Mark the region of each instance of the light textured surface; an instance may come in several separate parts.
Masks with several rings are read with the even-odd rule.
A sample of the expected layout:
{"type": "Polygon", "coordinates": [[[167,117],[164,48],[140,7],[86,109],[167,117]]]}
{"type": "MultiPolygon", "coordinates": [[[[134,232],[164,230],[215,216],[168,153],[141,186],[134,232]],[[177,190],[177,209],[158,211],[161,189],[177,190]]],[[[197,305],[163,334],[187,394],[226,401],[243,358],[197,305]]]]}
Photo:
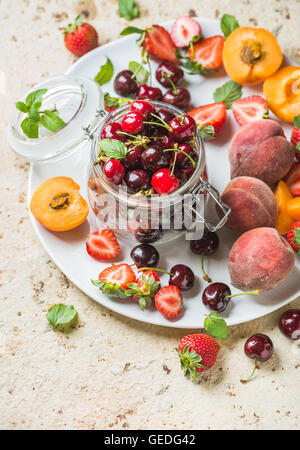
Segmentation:
{"type": "MultiPolygon", "coordinates": [[[[153,429],[300,429],[300,349],[279,333],[277,323],[283,309],[254,322],[230,328],[230,338],[223,344],[218,362],[213,370],[204,374],[194,383],[182,376],[173,348],[184,334],[184,330],[165,329],[135,322],[108,311],[88,298],[69,282],[50,260],[34,234],[27,214],[26,201],[28,166],[11,152],[6,137],[6,129],[16,100],[31,86],[44,78],[64,73],[74,59],[64,48],[61,30],[81,9],[90,13],[89,20],[98,29],[101,44],[117,38],[127,22],[117,16],[117,0],[96,1],[44,0],[0,0],[0,11],[2,38],[0,42],[0,117],[1,168],[0,177],[0,241],[1,247],[0,278],[0,396],[1,400],[0,429],[19,429],[65,429],[128,429],[132,428],[153,429]],[[275,356],[259,370],[251,383],[241,384],[239,380],[249,374],[253,363],[243,355],[244,339],[255,332],[267,333],[275,343],[275,356]],[[58,302],[71,303],[78,309],[80,320],[78,328],[68,335],[53,332],[44,317],[49,305],[58,302]]],[[[300,62],[299,1],[251,0],[232,1],[226,0],[138,0],[142,16],[132,24],[142,27],[186,14],[193,14],[204,17],[219,18],[225,12],[234,14],[243,25],[250,24],[265,27],[277,34],[282,50],[300,62]]],[[[293,307],[300,307],[299,299],[293,302],[293,307]]]]}

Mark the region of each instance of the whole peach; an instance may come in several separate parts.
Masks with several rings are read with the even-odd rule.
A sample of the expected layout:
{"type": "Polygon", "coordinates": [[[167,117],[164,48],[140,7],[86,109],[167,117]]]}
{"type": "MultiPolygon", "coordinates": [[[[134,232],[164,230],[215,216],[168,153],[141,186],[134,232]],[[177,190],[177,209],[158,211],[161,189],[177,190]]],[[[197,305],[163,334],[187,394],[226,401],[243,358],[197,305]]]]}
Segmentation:
{"type": "Polygon", "coordinates": [[[275,227],[278,213],[276,200],[272,191],[266,183],[256,178],[243,176],[235,178],[227,185],[221,197],[223,202],[229,205],[232,210],[225,225],[231,229],[238,232],[243,232],[260,227],[275,227]]]}
{"type": "Polygon", "coordinates": [[[287,173],[292,165],[295,154],[294,146],[285,138],[282,127],[275,121],[268,119],[262,119],[246,125],[239,130],[234,137],[231,143],[229,151],[229,157],[231,168],[231,178],[242,176],[249,176],[258,178],[268,184],[272,184],[284,177],[287,173]]]}
{"type": "Polygon", "coordinates": [[[262,227],[248,231],[240,236],[234,244],[230,252],[229,257],[228,264],[232,285],[238,289],[244,291],[250,291],[255,290],[268,291],[278,286],[286,280],[294,266],[295,260],[295,254],[288,242],[284,238],[280,236],[275,228],[262,227]]]}

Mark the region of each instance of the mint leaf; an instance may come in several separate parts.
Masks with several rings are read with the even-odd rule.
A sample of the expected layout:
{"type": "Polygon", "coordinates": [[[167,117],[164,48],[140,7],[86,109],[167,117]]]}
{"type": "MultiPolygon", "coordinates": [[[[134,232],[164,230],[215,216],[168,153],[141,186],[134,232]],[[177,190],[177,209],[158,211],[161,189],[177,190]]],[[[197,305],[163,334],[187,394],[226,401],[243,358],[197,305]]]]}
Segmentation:
{"type": "Polygon", "coordinates": [[[128,27],[127,27],[119,34],[122,36],[124,36],[137,33],[139,34],[143,34],[144,32],[144,30],[134,27],[130,26],[128,27]]]}
{"type": "Polygon", "coordinates": [[[29,117],[28,117],[24,119],[21,124],[21,128],[24,134],[30,138],[38,138],[38,135],[39,123],[33,119],[29,117]]]}
{"type": "Polygon", "coordinates": [[[100,141],[98,145],[102,153],[106,156],[110,158],[121,160],[125,157],[127,152],[127,148],[124,143],[121,142],[116,139],[104,139],[100,141]]]}
{"type": "Polygon", "coordinates": [[[225,320],[216,313],[212,313],[207,317],[205,318],[204,323],[204,327],[208,334],[212,336],[213,337],[225,340],[228,336],[228,328],[225,320]]]}
{"type": "Polygon", "coordinates": [[[139,9],[137,5],[135,4],[135,0],[119,0],[119,8],[118,6],[120,16],[126,19],[127,20],[131,20],[138,17],[139,15],[139,9]]]}
{"type": "Polygon", "coordinates": [[[51,131],[57,131],[64,127],[66,125],[64,121],[55,113],[53,111],[47,110],[41,115],[40,119],[43,126],[51,131]]]}
{"type": "Polygon", "coordinates": [[[60,331],[64,331],[71,327],[76,325],[77,320],[78,316],[77,312],[74,307],[75,306],[69,305],[59,304],[55,304],[47,312],[46,316],[50,324],[55,328],[59,329],[60,331]]]}
{"type": "Polygon", "coordinates": [[[37,122],[39,122],[40,118],[40,114],[39,113],[37,109],[36,111],[36,109],[32,107],[29,112],[28,114],[30,118],[36,121],[37,122]]]}
{"type": "Polygon", "coordinates": [[[293,120],[294,126],[298,129],[300,129],[300,116],[295,116],[293,120]]]}
{"type": "Polygon", "coordinates": [[[221,19],[220,26],[221,24],[221,29],[224,35],[224,36],[225,41],[227,37],[236,29],[240,27],[239,23],[238,22],[234,16],[228,14],[224,14],[221,19]]]}
{"type": "Polygon", "coordinates": [[[20,111],[24,113],[28,112],[28,108],[26,104],[22,102],[17,102],[16,104],[16,108],[20,111]]]}
{"type": "Polygon", "coordinates": [[[100,86],[102,86],[110,81],[113,75],[114,70],[113,65],[111,61],[107,56],[106,59],[106,63],[104,64],[100,67],[100,71],[97,74],[94,79],[100,86]]]}
{"type": "Polygon", "coordinates": [[[132,60],[129,64],[129,70],[133,72],[132,78],[135,78],[138,84],[143,84],[147,82],[149,76],[149,72],[143,66],[137,62],[133,61],[132,60]]]}
{"type": "Polygon", "coordinates": [[[227,109],[230,109],[233,102],[241,98],[242,96],[241,86],[239,84],[232,80],[231,80],[227,82],[222,86],[216,89],[213,95],[215,102],[223,102],[226,106],[227,109]]]}
{"type": "Polygon", "coordinates": [[[29,109],[34,105],[40,103],[39,107],[34,109],[38,109],[41,105],[43,95],[47,92],[47,89],[40,89],[33,92],[28,95],[25,101],[28,108],[29,109]]]}

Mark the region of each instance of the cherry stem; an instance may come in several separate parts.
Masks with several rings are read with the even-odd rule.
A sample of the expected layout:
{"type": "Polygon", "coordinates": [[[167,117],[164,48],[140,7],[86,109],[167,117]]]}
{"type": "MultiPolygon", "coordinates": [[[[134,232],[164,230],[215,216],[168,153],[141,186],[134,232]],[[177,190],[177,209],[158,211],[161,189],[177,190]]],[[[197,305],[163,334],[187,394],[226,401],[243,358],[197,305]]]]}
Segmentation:
{"type": "Polygon", "coordinates": [[[204,252],[202,252],[201,257],[201,267],[203,275],[203,278],[206,282],[211,283],[212,281],[210,277],[206,274],[204,267],[204,252]]]}
{"type": "Polygon", "coordinates": [[[241,383],[247,383],[253,376],[255,372],[258,367],[257,362],[257,358],[254,358],[255,362],[255,364],[252,372],[248,378],[246,379],[240,380],[241,383]]]}
{"type": "Polygon", "coordinates": [[[172,178],[173,176],[176,164],[177,158],[177,154],[178,154],[176,151],[174,159],[172,166],[171,175],[172,178]]]}
{"type": "Polygon", "coordinates": [[[139,268],[138,271],[139,272],[151,270],[160,272],[165,273],[171,276],[173,276],[175,275],[171,273],[162,269],[155,268],[149,267],[141,267],[143,268],[139,268]]]}
{"type": "Polygon", "coordinates": [[[166,149],[162,151],[167,152],[173,151],[178,152],[179,152],[183,154],[190,159],[191,162],[194,168],[196,166],[196,162],[194,160],[189,154],[184,151],[179,149],[174,148],[172,149],[166,149]]]}
{"type": "Polygon", "coordinates": [[[146,124],[160,126],[165,128],[170,132],[172,131],[171,127],[170,127],[167,125],[165,125],[161,123],[146,121],[144,121],[143,124],[146,124]]]}
{"type": "Polygon", "coordinates": [[[125,135],[130,137],[136,139],[137,136],[135,135],[130,134],[122,131],[118,131],[115,133],[125,135]]]}
{"type": "MultiPolygon", "coordinates": [[[[165,126],[165,127],[170,128],[168,124],[159,116],[153,113],[151,113],[151,115],[162,122],[165,126]]],[[[169,131],[171,131],[170,129],[169,131]]]]}
{"type": "Polygon", "coordinates": [[[243,295],[252,294],[257,295],[261,294],[261,290],[254,290],[256,291],[243,292],[235,294],[229,295],[224,297],[224,299],[230,298],[243,295]]]}
{"type": "MultiPolygon", "coordinates": [[[[169,76],[167,72],[163,71],[162,73],[162,77],[166,79],[171,85],[172,88],[175,95],[178,95],[178,92],[176,86],[169,76]]],[[[173,72],[172,75],[174,75],[173,72]]]]}

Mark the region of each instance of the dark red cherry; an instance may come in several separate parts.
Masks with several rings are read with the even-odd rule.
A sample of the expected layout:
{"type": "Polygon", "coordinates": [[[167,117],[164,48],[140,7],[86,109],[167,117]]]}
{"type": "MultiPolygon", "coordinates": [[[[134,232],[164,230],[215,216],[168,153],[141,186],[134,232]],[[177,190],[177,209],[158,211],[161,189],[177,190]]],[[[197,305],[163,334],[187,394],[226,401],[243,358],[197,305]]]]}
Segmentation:
{"type": "Polygon", "coordinates": [[[173,266],[170,271],[171,274],[169,280],[169,285],[174,285],[178,287],[179,289],[184,290],[188,290],[192,288],[194,284],[194,274],[192,270],[187,266],[183,264],[178,264],[174,266],[173,266]]]}
{"type": "Polygon", "coordinates": [[[159,88],[153,87],[151,87],[145,84],[142,84],[138,89],[137,98],[141,100],[147,100],[160,101],[162,98],[162,92],[159,88]]]}
{"type": "Polygon", "coordinates": [[[136,134],[140,132],[142,130],[143,126],[143,115],[139,112],[128,112],[130,113],[125,114],[123,118],[121,123],[122,129],[125,132],[131,134],[136,134]]]}
{"type": "MultiPolygon", "coordinates": [[[[170,149],[174,147],[174,142],[170,136],[159,130],[157,131],[156,131],[151,135],[152,141],[156,145],[163,149],[170,149]]],[[[172,152],[165,152],[166,157],[170,160],[171,154],[172,152]]]]}
{"type": "Polygon", "coordinates": [[[295,340],[300,339],[300,309],[292,309],[284,312],[280,319],[279,324],[279,328],[282,333],[289,338],[293,340],[295,340]]]}
{"type": "Polygon", "coordinates": [[[123,142],[126,140],[126,136],[122,133],[118,134],[118,132],[122,132],[122,128],[119,122],[111,122],[104,127],[101,133],[101,139],[116,139],[123,142]]]}
{"type": "Polygon", "coordinates": [[[183,78],[184,74],[183,70],[179,67],[172,63],[172,62],[165,61],[160,64],[159,65],[156,70],[156,77],[157,81],[165,87],[168,88],[173,88],[172,83],[176,86],[180,84],[183,78]]]}
{"type": "Polygon", "coordinates": [[[171,112],[167,110],[162,108],[163,109],[159,109],[155,114],[161,118],[164,122],[169,123],[175,116],[171,112]]]}
{"type": "Polygon", "coordinates": [[[122,161],[126,169],[136,169],[141,168],[141,154],[143,153],[144,149],[143,147],[136,147],[132,146],[128,148],[128,152],[125,157],[122,161]]]}
{"type": "Polygon", "coordinates": [[[143,228],[139,229],[135,232],[135,238],[140,242],[144,244],[149,243],[153,243],[157,241],[162,238],[163,231],[159,229],[141,229],[143,228]]]}
{"type": "Polygon", "coordinates": [[[124,179],[125,182],[128,187],[136,192],[140,191],[141,190],[147,190],[151,188],[150,178],[149,177],[146,171],[141,169],[137,169],[135,170],[131,170],[126,173],[124,179]]]}
{"type": "Polygon", "coordinates": [[[205,255],[210,255],[214,253],[217,249],[219,245],[219,240],[218,235],[214,232],[212,232],[205,228],[204,233],[202,238],[197,240],[191,240],[190,243],[190,247],[192,251],[196,254],[200,255],[204,254],[205,255]]]}
{"type": "Polygon", "coordinates": [[[132,102],[130,106],[130,110],[133,112],[138,112],[142,114],[144,118],[148,118],[151,114],[155,112],[155,109],[153,105],[149,101],[143,100],[136,100],[132,102]]]}
{"type": "Polygon", "coordinates": [[[183,115],[175,118],[169,124],[172,129],[172,132],[170,132],[170,136],[176,141],[182,143],[180,142],[185,142],[190,141],[192,140],[195,134],[196,130],[196,124],[194,120],[191,116],[187,115],[183,115]]]}
{"type": "Polygon", "coordinates": [[[138,90],[138,86],[135,80],[135,79],[132,78],[133,72],[129,70],[124,70],[120,72],[119,72],[116,77],[114,81],[114,88],[118,95],[126,97],[130,97],[135,96],[138,90]]]}
{"type": "Polygon", "coordinates": [[[159,254],[155,247],[150,244],[140,244],[132,249],[131,253],[131,257],[138,268],[145,267],[156,267],[159,261],[159,254]]]}
{"type": "Polygon", "coordinates": [[[184,143],[183,143],[177,146],[179,151],[177,152],[176,151],[172,152],[172,161],[174,160],[175,156],[176,153],[177,153],[176,162],[176,166],[181,168],[185,168],[186,166],[190,166],[192,165],[191,161],[188,156],[184,155],[187,154],[191,156],[191,158],[194,158],[194,151],[191,145],[184,143]],[[183,153],[179,152],[182,151],[183,153]]]}
{"type": "Polygon", "coordinates": [[[119,160],[113,159],[109,159],[105,164],[103,168],[104,173],[106,177],[111,183],[116,185],[120,184],[123,178],[125,173],[125,169],[121,162],[119,160]]]}
{"type": "Polygon", "coordinates": [[[189,108],[191,100],[191,96],[188,90],[184,88],[176,88],[176,91],[172,89],[169,89],[163,96],[162,101],[164,102],[185,110],[189,108]]]}
{"type": "Polygon", "coordinates": [[[144,150],[141,156],[141,162],[144,169],[149,171],[151,172],[155,172],[158,170],[168,166],[169,163],[167,158],[161,149],[153,146],[144,150]]]}
{"type": "Polygon", "coordinates": [[[273,344],[270,338],[264,334],[258,333],[251,336],[245,343],[244,348],[245,354],[250,358],[258,360],[256,361],[264,362],[270,359],[273,353],[273,344]]]}
{"type": "Polygon", "coordinates": [[[227,296],[231,296],[231,291],[229,287],[225,284],[220,282],[216,282],[211,284],[207,286],[203,292],[202,296],[202,300],[205,306],[209,308],[214,311],[220,312],[224,311],[227,307],[228,303],[230,302],[230,298],[226,298],[227,296]]]}
{"type": "Polygon", "coordinates": [[[178,178],[174,175],[171,175],[171,170],[166,168],[163,168],[154,173],[152,177],[151,182],[152,186],[159,195],[168,194],[170,194],[177,190],[179,186],[179,182],[178,178]]]}

